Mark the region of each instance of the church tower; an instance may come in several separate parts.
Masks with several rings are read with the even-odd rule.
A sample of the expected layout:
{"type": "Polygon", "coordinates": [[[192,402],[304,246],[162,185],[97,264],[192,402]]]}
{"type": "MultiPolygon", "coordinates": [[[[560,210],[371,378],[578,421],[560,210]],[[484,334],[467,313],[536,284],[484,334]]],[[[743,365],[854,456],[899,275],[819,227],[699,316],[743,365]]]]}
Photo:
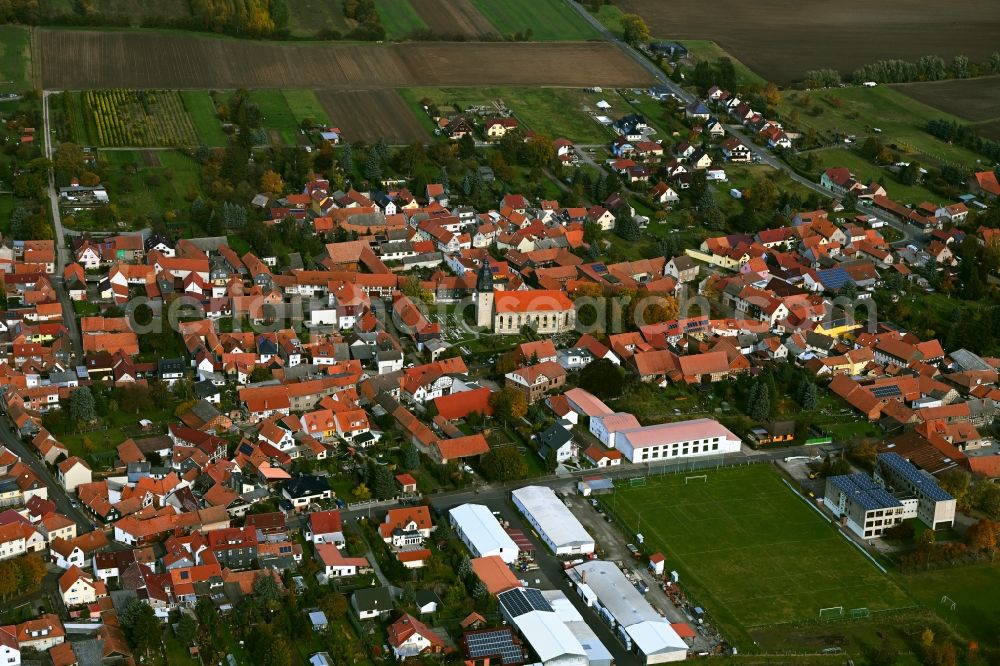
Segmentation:
{"type": "Polygon", "coordinates": [[[476,326],[482,328],[493,329],[494,282],[489,257],[484,262],[478,276],[475,299],[476,311],[476,326]]]}

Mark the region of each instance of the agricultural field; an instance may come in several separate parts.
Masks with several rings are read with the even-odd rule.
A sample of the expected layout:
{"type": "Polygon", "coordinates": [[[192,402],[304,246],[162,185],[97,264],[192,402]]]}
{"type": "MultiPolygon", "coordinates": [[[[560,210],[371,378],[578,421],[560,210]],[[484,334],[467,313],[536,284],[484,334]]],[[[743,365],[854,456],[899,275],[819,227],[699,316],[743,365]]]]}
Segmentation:
{"type": "Polygon", "coordinates": [[[30,54],[29,34],[28,29],[20,26],[0,25],[0,94],[21,92],[31,87],[30,54]]]}
{"type": "Polygon", "coordinates": [[[702,60],[713,62],[721,58],[729,58],[733,63],[738,82],[742,85],[764,85],[767,81],[748,67],[742,62],[720,47],[716,42],[708,40],[684,40],[680,42],[688,49],[690,64],[693,65],[702,60]]]}
{"type": "Polygon", "coordinates": [[[843,607],[845,615],[852,609],[865,608],[872,612],[914,606],[913,600],[808,505],[785,486],[775,471],[764,465],[707,471],[707,480],[690,479],[684,474],[649,478],[646,487],[617,486],[615,494],[602,501],[623,523],[629,532],[644,534],[648,551],[662,551],[666,557],[668,570],[678,570],[682,584],[725,635],[741,646],[750,641],[749,629],[781,623],[816,620],[822,608],[843,607]]]}
{"type": "Polygon", "coordinates": [[[1000,607],[993,596],[983,594],[983,590],[996,590],[1000,584],[1000,563],[960,567],[905,575],[901,577],[902,583],[912,594],[928,608],[956,627],[969,638],[985,646],[1000,648],[1000,638],[996,630],[1000,625],[1000,607]],[[950,598],[955,604],[954,610],[941,602],[944,597],[950,598]]]}
{"type": "Polygon", "coordinates": [[[936,82],[928,82],[898,85],[893,88],[922,103],[963,119],[973,122],[1000,120],[1000,77],[993,76],[968,79],[960,79],[936,82]]]}
{"type": "Polygon", "coordinates": [[[281,92],[297,124],[301,125],[304,120],[310,119],[317,124],[329,124],[329,119],[322,104],[313,90],[289,89],[281,92]]]}
{"type": "Polygon", "coordinates": [[[474,38],[491,33],[495,34],[497,30],[469,0],[410,0],[410,3],[426,24],[429,29],[438,35],[453,35],[468,38],[474,38]]]}
{"type": "Polygon", "coordinates": [[[296,37],[313,37],[324,31],[336,31],[342,34],[349,32],[354,26],[349,24],[348,19],[344,16],[342,0],[285,0],[289,13],[288,27],[291,34],[296,37]]]}
{"type": "Polygon", "coordinates": [[[962,122],[959,118],[930,107],[890,87],[879,86],[874,88],[853,87],[784,93],[778,108],[781,118],[792,127],[800,131],[814,130],[822,139],[837,140],[837,135],[854,135],[857,143],[863,143],[868,136],[876,136],[886,145],[895,144],[899,152],[913,154],[920,162],[935,161],[973,167],[981,157],[967,149],[941,141],[924,131],[927,121],[940,118],[962,122]]]}
{"type": "Polygon", "coordinates": [[[83,112],[92,136],[100,146],[115,147],[136,147],[194,146],[198,144],[198,136],[177,91],[113,89],[109,90],[86,91],[82,95],[83,112]]]}
{"type": "Polygon", "coordinates": [[[428,28],[426,24],[410,2],[410,0],[375,0],[375,5],[388,39],[404,39],[415,30],[428,28]]]}
{"type": "Polygon", "coordinates": [[[275,90],[255,90],[250,92],[249,97],[259,108],[263,117],[262,122],[263,126],[268,132],[272,143],[291,145],[296,145],[299,134],[299,124],[281,91],[275,90]]]}
{"type": "Polygon", "coordinates": [[[318,91],[317,96],[332,124],[340,128],[349,142],[358,141],[375,142],[382,137],[389,143],[403,144],[418,141],[426,141],[429,137],[429,131],[395,90],[376,90],[336,91],[318,91]]]}
{"type": "Polygon", "coordinates": [[[785,84],[802,79],[806,71],[819,68],[835,68],[848,75],[856,68],[883,58],[915,59],[923,55],[934,54],[947,58],[963,53],[975,62],[986,59],[997,47],[996,35],[1000,33],[1000,4],[987,0],[960,0],[946,5],[947,20],[942,20],[942,4],[933,0],[909,0],[903,12],[896,3],[872,3],[865,0],[849,0],[834,4],[821,1],[750,3],[733,0],[707,3],[702,0],[679,0],[667,3],[660,0],[615,0],[615,4],[627,13],[637,13],[646,19],[655,37],[675,39],[711,39],[766,79],[785,84]],[[913,38],[922,34],[934,34],[931,40],[913,38]]]}
{"type": "Polygon", "coordinates": [[[567,41],[584,40],[599,37],[591,25],[564,0],[471,0],[483,15],[492,22],[497,32],[505,36],[516,34],[527,35],[530,30],[530,40],[547,41],[567,41]]]}
{"type": "Polygon", "coordinates": [[[925,201],[937,202],[940,197],[921,185],[905,185],[899,182],[886,170],[873,164],[857,153],[846,148],[833,148],[813,151],[822,166],[816,174],[811,174],[816,181],[826,168],[840,166],[849,168],[856,178],[866,183],[881,180],[891,198],[904,204],[919,204],[925,201]]]}
{"type": "Polygon", "coordinates": [[[628,108],[624,101],[612,93],[603,95],[587,93],[580,89],[552,88],[409,88],[401,90],[401,94],[411,104],[418,115],[427,117],[419,101],[427,97],[434,101],[443,112],[446,107],[458,106],[459,111],[471,105],[490,106],[501,100],[523,124],[529,128],[552,138],[565,137],[577,142],[587,144],[605,144],[612,138],[608,130],[595,121],[589,114],[591,110],[596,111],[595,103],[607,96],[613,105],[618,100],[621,114],[627,112],[628,108]]]}
{"type": "Polygon", "coordinates": [[[609,43],[415,43],[383,45],[254,42],[172,32],[137,31],[74,31],[42,29],[37,32],[42,60],[42,81],[47,89],[144,88],[176,88],[191,89],[280,88],[294,81],[298,87],[317,89],[352,89],[412,86],[487,85],[521,86],[614,87],[646,86],[651,82],[648,73],[609,43]],[[156,52],[156,59],[144,56],[156,52]]]}
{"type": "Polygon", "coordinates": [[[209,146],[225,146],[229,138],[223,130],[214,101],[207,91],[181,91],[181,97],[185,107],[194,124],[200,143],[209,146]]]}

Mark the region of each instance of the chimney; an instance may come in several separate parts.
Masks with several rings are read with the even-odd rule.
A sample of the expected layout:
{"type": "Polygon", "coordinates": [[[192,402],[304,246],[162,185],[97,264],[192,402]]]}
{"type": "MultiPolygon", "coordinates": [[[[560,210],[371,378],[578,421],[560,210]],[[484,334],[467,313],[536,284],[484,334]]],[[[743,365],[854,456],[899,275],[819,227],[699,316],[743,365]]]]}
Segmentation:
{"type": "Polygon", "coordinates": [[[586,585],[587,579],[587,572],[583,570],[581,577],[581,582],[586,585]]]}

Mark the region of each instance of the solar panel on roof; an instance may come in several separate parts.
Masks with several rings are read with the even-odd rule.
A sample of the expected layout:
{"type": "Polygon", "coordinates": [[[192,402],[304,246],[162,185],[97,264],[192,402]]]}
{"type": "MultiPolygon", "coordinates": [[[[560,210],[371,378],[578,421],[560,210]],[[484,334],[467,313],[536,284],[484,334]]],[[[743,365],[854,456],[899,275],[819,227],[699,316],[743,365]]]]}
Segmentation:
{"type": "Polygon", "coordinates": [[[498,597],[499,601],[512,617],[516,617],[535,610],[548,611],[552,611],[552,609],[539,590],[532,588],[518,588],[501,593],[498,597]]]}
{"type": "Polygon", "coordinates": [[[897,473],[916,487],[931,501],[947,501],[953,499],[951,495],[939,487],[935,481],[923,474],[913,465],[896,453],[890,452],[879,454],[879,461],[897,473]]]}
{"type": "Polygon", "coordinates": [[[592,265],[592,269],[597,273],[602,273],[607,272],[607,268],[604,264],[596,263],[592,265]]]}
{"type": "Polygon", "coordinates": [[[523,663],[524,658],[522,648],[514,643],[510,631],[497,630],[466,635],[465,640],[468,650],[469,656],[473,658],[500,655],[502,664],[516,664],[523,663]]]}
{"type": "Polygon", "coordinates": [[[872,388],[870,392],[877,398],[884,398],[901,396],[903,394],[897,385],[886,385],[872,388]]]}

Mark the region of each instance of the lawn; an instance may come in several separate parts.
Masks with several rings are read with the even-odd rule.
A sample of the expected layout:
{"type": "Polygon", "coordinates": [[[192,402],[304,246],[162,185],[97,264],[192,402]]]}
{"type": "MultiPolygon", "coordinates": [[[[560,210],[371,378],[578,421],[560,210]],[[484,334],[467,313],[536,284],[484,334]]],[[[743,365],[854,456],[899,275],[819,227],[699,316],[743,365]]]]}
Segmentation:
{"type": "Polygon", "coordinates": [[[623,522],[630,534],[643,533],[646,551],[662,551],[667,557],[667,570],[678,570],[681,584],[727,636],[743,649],[749,639],[749,628],[817,619],[821,608],[843,606],[845,613],[860,607],[875,611],[913,606],[913,602],[904,591],[855,549],[834,527],[789,490],[769,466],[757,465],[707,472],[707,481],[690,480],[684,475],[650,478],[646,487],[619,486],[604,502],[623,522]]]}
{"type": "Polygon", "coordinates": [[[416,29],[424,29],[428,27],[408,0],[375,0],[375,5],[382,23],[385,29],[387,38],[396,40],[405,38],[416,29]]]}
{"type": "Polygon", "coordinates": [[[278,90],[256,90],[249,93],[249,98],[258,105],[263,117],[263,126],[269,131],[273,142],[275,135],[288,145],[296,145],[299,129],[298,123],[284,95],[278,90]]]}
{"type": "MultiPolygon", "coordinates": [[[[597,110],[595,104],[608,96],[566,88],[464,88],[412,88],[400,89],[400,94],[412,107],[419,118],[430,120],[419,102],[426,97],[433,100],[444,113],[446,107],[456,105],[460,110],[472,105],[490,105],[496,100],[502,100],[515,116],[530,129],[553,138],[565,137],[582,144],[606,144],[612,139],[610,132],[591,117],[588,112],[597,110]]],[[[617,98],[612,93],[610,97],[613,104],[617,98]]],[[[625,103],[618,104],[624,113],[625,103]]]]}
{"type": "Polygon", "coordinates": [[[471,0],[479,10],[496,28],[498,32],[504,35],[511,35],[517,33],[524,35],[530,31],[530,40],[539,41],[571,41],[586,40],[598,37],[596,32],[579,13],[563,0],[471,0]]]}
{"type": "Polygon", "coordinates": [[[982,158],[967,149],[940,141],[924,131],[927,121],[938,118],[965,123],[960,119],[931,107],[888,87],[880,86],[874,88],[854,87],[808,91],[785,92],[778,107],[781,119],[799,131],[813,130],[823,139],[839,143],[844,135],[854,135],[856,144],[862,144],[868,136],[875,136],[887,146],[895,145],[903,154],[909,153],[920,161],[924,155],[934,161],[972,167],[982,158]]]}
{"type": "Polygon", "coordinates": [[[767,81],[725,50],[715,42],[710,40],[683,40],[679,42],[688,49],[692,65],[704,59],[712,62],[721,58],[729,58],[734,66],[738,84],[744,86],[765,85],[767,81]]]}
{"type": "Polygon", "coordinates": [[[222,129],[221,122],[218,117],[214,101],[209,93],[205,91],[182,91],[181,96],[184,106],[192,120],[199,140],[205,145],[212,146],[225,146],[228,142],[228,137],[222,129]]]}
{"type": "Polygon", "coordinates": [[[856,178],[866,183],[872,181],[882,181],[890,197],[904,204],[917,204],[927,201],[940,201],[940,197],[921,185],[905,185],[899,182],[886,170],[873,164],[857,153],[846,148],[832,148],[812,152],[819,160],[820,168],[815,174],[811,174],[817,181],[824,170],[830,167],[848,167],[856,178]]]}
{"type": "Polygon", "coordinates": [[[984,593],[984,591],[1000,589],[1000,564],[982,564],[906,575],[901,577],[902,584],[922,603],[949,623],[953,624],[968,638],[990,647],[999,647],[997,628],[1000,624],[1000,605],[995,597],[984,593]],[[941,603],[945,595],[956,603],[955,611],[941,603]]]}
{"type": "Polygon", "coordinates": [[[26,27],[6,25],[0,27],[0,94],[24,91],[32,87],[30,80],[30,54],[29,33],[26,27]]]}
{"type": "Polygon", "coordinates": [[[326,124],[330,122],[325,110],[312,90],[300,89],[282,90],[288,106],[297,123],[301,125],[303,120],[309,119],[318,124],[326,124]]]}

